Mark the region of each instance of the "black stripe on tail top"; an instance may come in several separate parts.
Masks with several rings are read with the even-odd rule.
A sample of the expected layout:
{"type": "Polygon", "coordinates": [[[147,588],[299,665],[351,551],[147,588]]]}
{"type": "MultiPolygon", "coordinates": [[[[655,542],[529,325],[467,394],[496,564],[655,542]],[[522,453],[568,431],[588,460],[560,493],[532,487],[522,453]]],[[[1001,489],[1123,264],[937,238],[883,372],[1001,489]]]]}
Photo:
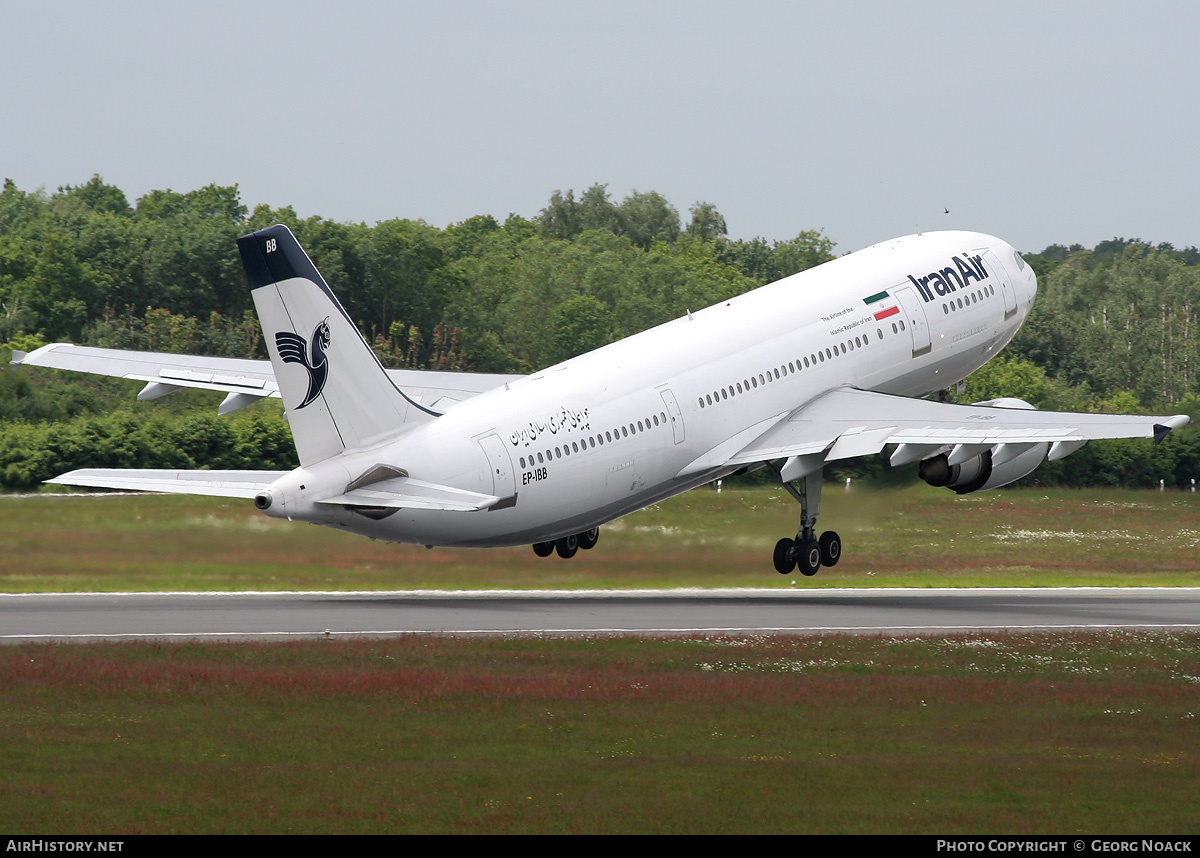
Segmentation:
{"type": "Polygon", "coordinates": [[[307,279],[317,284],[328,294],[330,290],[317,270],[288,228],[283,225],[275,225],[239,238],[237,242],[243,265],[252,290],[297,277],[307,279]]]}

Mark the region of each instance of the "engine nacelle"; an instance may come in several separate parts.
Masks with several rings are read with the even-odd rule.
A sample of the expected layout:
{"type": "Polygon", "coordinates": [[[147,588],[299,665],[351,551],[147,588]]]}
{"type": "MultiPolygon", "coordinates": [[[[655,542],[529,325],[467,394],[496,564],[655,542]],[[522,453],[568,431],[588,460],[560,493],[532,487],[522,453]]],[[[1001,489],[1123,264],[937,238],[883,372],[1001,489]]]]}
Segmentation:
{"type": "Polygon", "coordinates": [[[993,463],[994,448],[959,464],[949,465],[949,454],[944,453],[922,461],[919,472],[922,479],[932,486],[948,487],[960,494],[966,494],[1002,486],[1028,475],[1042,463],[1049,449],[1047,441],[1031,445],[1017,456],[998,465],[993,463]]]}
{"type": "MultiPolygon", "coordinates": [[[[919,476],[931,486],[950,488],[961,495],[1003,486],[1028,475],[1044,461],[1050,446],[1048,442],[1019,444],[1000,444],[962,461],[951,465],[950,460],[958,448],[920,461],[919,476]]],[[[1020,399],[1005,398],[974,403],[982,406],[1006,408],[1033,409],[1032,405],[1020,399]]]]}

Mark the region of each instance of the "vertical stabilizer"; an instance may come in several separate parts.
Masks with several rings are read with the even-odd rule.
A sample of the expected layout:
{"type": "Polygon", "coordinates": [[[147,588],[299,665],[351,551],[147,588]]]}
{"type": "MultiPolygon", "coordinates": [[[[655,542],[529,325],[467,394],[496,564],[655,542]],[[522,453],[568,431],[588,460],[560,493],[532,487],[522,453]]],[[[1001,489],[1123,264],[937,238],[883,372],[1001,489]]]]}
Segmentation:
{"type": "Polygon", "coordinates": [[[395,435],[403,425],[431,420],[438,415],[404,395],[390,380],[379,361],[288,228],[279,224],[239,238],[238,244],[262,330],[302,465],[312,464],[351,449],[371,446],[395,435]]]}

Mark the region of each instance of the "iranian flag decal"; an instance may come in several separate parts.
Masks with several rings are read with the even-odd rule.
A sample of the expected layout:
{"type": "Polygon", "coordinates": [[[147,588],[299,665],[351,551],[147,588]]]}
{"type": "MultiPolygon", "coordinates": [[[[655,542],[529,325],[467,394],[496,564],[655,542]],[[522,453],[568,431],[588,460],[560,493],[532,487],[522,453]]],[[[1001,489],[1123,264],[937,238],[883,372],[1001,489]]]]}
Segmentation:
{"type": "Polygon", "coordinates": [[[899,313],[899,308],[894,299],[892,299],[887,291],[883,291],[863,298],[864,302],[874,314],[875,321],[880,321],[894,315],[899,313]]]}

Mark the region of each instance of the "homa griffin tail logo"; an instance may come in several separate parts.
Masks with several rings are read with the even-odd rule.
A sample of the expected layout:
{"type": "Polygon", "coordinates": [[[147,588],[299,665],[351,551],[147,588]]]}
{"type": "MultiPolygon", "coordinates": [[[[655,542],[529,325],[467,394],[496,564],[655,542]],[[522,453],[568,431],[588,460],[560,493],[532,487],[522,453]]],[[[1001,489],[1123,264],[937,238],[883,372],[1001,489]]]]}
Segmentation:
{"type": "Polygon", "coordinates": [[[309,388],[305,398],[298,408],[304,408],[320,395],[328,376],[328,360],[324,351],[329,347],[331,339],[329,324],[327,318],[314,329],[311,339],[311,351],[309,351],[305,339],[297,334],[290,332],[278,332],[275,336],[276,347],[284,363],[298,363],[304,366],[309,375],[309,388]]]}
{"type": "Polygon", "coordinates": [[[946,296],[959,289],[966,288],[972,279],[981,282],[990,276],[984,266],[980,255],[971,256],[964,253],[965,259],[955,256],[950,260],[953,264],[920,277],[909,274],[908,279],[914,284],[925,302],[935,301],[935,296],[946,296]]]}

